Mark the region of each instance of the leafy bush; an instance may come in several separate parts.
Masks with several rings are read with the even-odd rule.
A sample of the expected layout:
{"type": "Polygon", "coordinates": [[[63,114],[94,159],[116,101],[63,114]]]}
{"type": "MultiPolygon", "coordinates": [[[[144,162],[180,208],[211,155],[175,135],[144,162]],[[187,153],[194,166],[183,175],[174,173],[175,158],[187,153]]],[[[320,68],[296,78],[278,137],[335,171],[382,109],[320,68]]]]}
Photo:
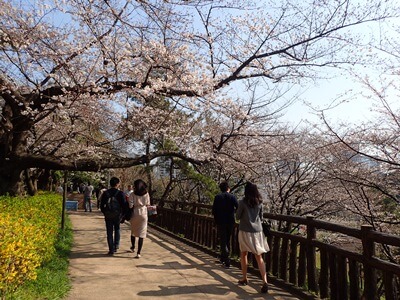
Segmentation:
{"type": "Polygon", "coordinates": [[[49,260],[55,252],[55,243],[57,238],[62,201],[60,195],[42,193],[32,197],[21,198],[11,197],[0,197],[0,240],[2,241],[0,245],[0,297],[3,298],[8,294],[13,292],[26,281],[36,279],[38,267],[49,260]]]}
{"type": "Polygon", "coordinates": [[[9,300],[26,300],[49,299],[55,300],[60,299],[64,299],[71,287],[70,279],[68,275],[69,256],[73,241],[73,236],[72,225],[69,219],[67,217],[64,230],[60,230],[59,233],[56,244],[56,252],[48,262],[46,262],[39,267],[37,273],[37,279],[28,281],[16,290],[17,291],[8,297],[9,300]]]}

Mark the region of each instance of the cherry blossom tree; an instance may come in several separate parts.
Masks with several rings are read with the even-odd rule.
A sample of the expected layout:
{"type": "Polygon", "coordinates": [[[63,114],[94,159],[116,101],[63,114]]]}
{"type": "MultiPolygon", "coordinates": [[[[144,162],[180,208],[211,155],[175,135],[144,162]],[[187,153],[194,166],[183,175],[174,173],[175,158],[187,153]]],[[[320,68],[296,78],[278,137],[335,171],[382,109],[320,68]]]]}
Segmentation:
{"type": "Polygon", "coordinates": [[[331,142],[330,150],[331,161],[326,160],[326,169],[332,179],[336,181],[342,189],[342,194],[347,195],[347,201],[343,202],[345,208],[353,214],[360,216],[363,221],[373,225],[376,229],[387,231],[389,227],[398,226],[399,222],[398,216],[400,211],[399,188],[400,177],[399,169],[400,163],[398,155],[399,123],[399,114],[387,107],[383,111],[384,106],[380,106],[381,117],[355,127],[349,127],[345,130],[334,127],[325,120],[331,142]]]}
{"type": "Polygon", "coordinates": [[[119,168],[144,164],[162,156],[178,157],[194,164],[201,164],[211,160],[228,159],[227,141],[234,147],[243,147],[247,142],[249,148],[261,147],[255,139],[245,138],[271,134],[272,124],[255,124],[253,120],[261,121],[269,102],[269,93],[254,106],[233,93],[243,89],[247,80],[259,79],[267,92],[273,86],[300,84],[306,80],[315,79],[319,68],[351,66],[373,58],[368,51],[368,42],[352,29],[371,22],[380,21],[398,12],[385,1],[369,1],[364,4],[352,0],[316,1],[234,1],[163,1],[159,0],[95,1],[88,0],[54,1],[49,0],[35,1],[0,0],[0,104],[1,110],[0,131],[0,194],[21,192],[22,174],[31,169],[45,169],[95,171],[108,168],[119,168]],[[152,148],[148,143],[155,140],[171,141],[173,149],[152,148]]]}

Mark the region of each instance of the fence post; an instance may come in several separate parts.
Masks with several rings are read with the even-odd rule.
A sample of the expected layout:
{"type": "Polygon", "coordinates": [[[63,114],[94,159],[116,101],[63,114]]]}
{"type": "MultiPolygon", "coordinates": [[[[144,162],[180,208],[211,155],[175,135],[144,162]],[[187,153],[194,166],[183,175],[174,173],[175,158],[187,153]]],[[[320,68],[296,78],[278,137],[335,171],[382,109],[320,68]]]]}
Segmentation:
{"type": "Polygon", "coordinates": [[[363,264],[364,274],[364,292],[363,296],[367,299],[375,299],[377,291],[377,277],[376,270],[368,264],[369,260],[374,257],[375,253],[375,245],[373,240],[369,239],[369,234],[374,228],[370,225],[361,225],[361,235],[363,251],[363,255],[366,260],[363,264]]]}
{"type": "Polygon", "coordinates": [[[309,290],[316,292],[318,291],[317,287],[316,278],[316,257],[315,248],[316,247],[312,246],[312,242],[316,237],[316,230],[313,224],[314,217],[312,216],[307,216],[307,248],[306,246],[307,252],[307,272],[308,284],[309,290]]]}
{"type": "Polygon", "coordinates": [[[63,231],[65,228],[65,215],[67,196],[67,187],[68,175],[68,171],[64,171],[63,191],[62,198],[62,207],[61,230],[63,231]]]}

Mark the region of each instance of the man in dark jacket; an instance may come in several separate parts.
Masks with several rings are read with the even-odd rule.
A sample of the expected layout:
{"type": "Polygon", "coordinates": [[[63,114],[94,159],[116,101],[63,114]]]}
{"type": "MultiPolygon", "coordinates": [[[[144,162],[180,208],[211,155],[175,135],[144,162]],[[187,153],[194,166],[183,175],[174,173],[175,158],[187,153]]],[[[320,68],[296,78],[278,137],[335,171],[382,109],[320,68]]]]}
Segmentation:
{"type": "Polygon", "coordinates": [[[110,180],[110,186],[111,188],[104,192],[101,197],[101,202],[100,206],[101,210],[105,216],[105,221],[107,233],[107,241],[109,249],[108,255],[112,256],[119,249],[120,239],[120,224],[121,218],[128,209],[128,204],[122,191],[118,190],[120,181],[117,177],[112,177],[110,180]],[[119,209],[118,213],[111,217],[110,214],[107,203],[108,203],[111,197],[115,197],[119,204],[119,209]]]}
{"type": "Polygon", "coordinates": [[[217,226],[218,235],[220,240],[220,248],[221,254],[220,261],[226,269],[230,267],[230,243],[233,230],[235,222],[235,211],[238,206],[238,202],[235,196],[232,193],[231,195],[229,186],[227,182],[221,182],[219,186],[221,191],[222,192],[215,196],[214,202],[212,208],[212,213],[214,217],[215,222],[217,226]]]}

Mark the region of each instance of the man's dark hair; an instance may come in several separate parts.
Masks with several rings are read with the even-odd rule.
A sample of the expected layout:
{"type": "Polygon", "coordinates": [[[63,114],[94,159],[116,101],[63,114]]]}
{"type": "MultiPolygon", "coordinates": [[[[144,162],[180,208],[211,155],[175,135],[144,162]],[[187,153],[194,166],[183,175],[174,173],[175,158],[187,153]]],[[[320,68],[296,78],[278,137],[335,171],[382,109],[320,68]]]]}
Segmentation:
{"type": "Polygon", "coordinates": [[[229,188],[229,184],[225,181],[221,182],[219,185],[219,189],[220,187],[221,192],[227,192],[229,188]]]}
{"type": "Polygon", "coordinates": [[[117,177],[112,177],[110,180],[110,186],[112,187],[116,187],[117,185],[120,181],[117,177]]]}

